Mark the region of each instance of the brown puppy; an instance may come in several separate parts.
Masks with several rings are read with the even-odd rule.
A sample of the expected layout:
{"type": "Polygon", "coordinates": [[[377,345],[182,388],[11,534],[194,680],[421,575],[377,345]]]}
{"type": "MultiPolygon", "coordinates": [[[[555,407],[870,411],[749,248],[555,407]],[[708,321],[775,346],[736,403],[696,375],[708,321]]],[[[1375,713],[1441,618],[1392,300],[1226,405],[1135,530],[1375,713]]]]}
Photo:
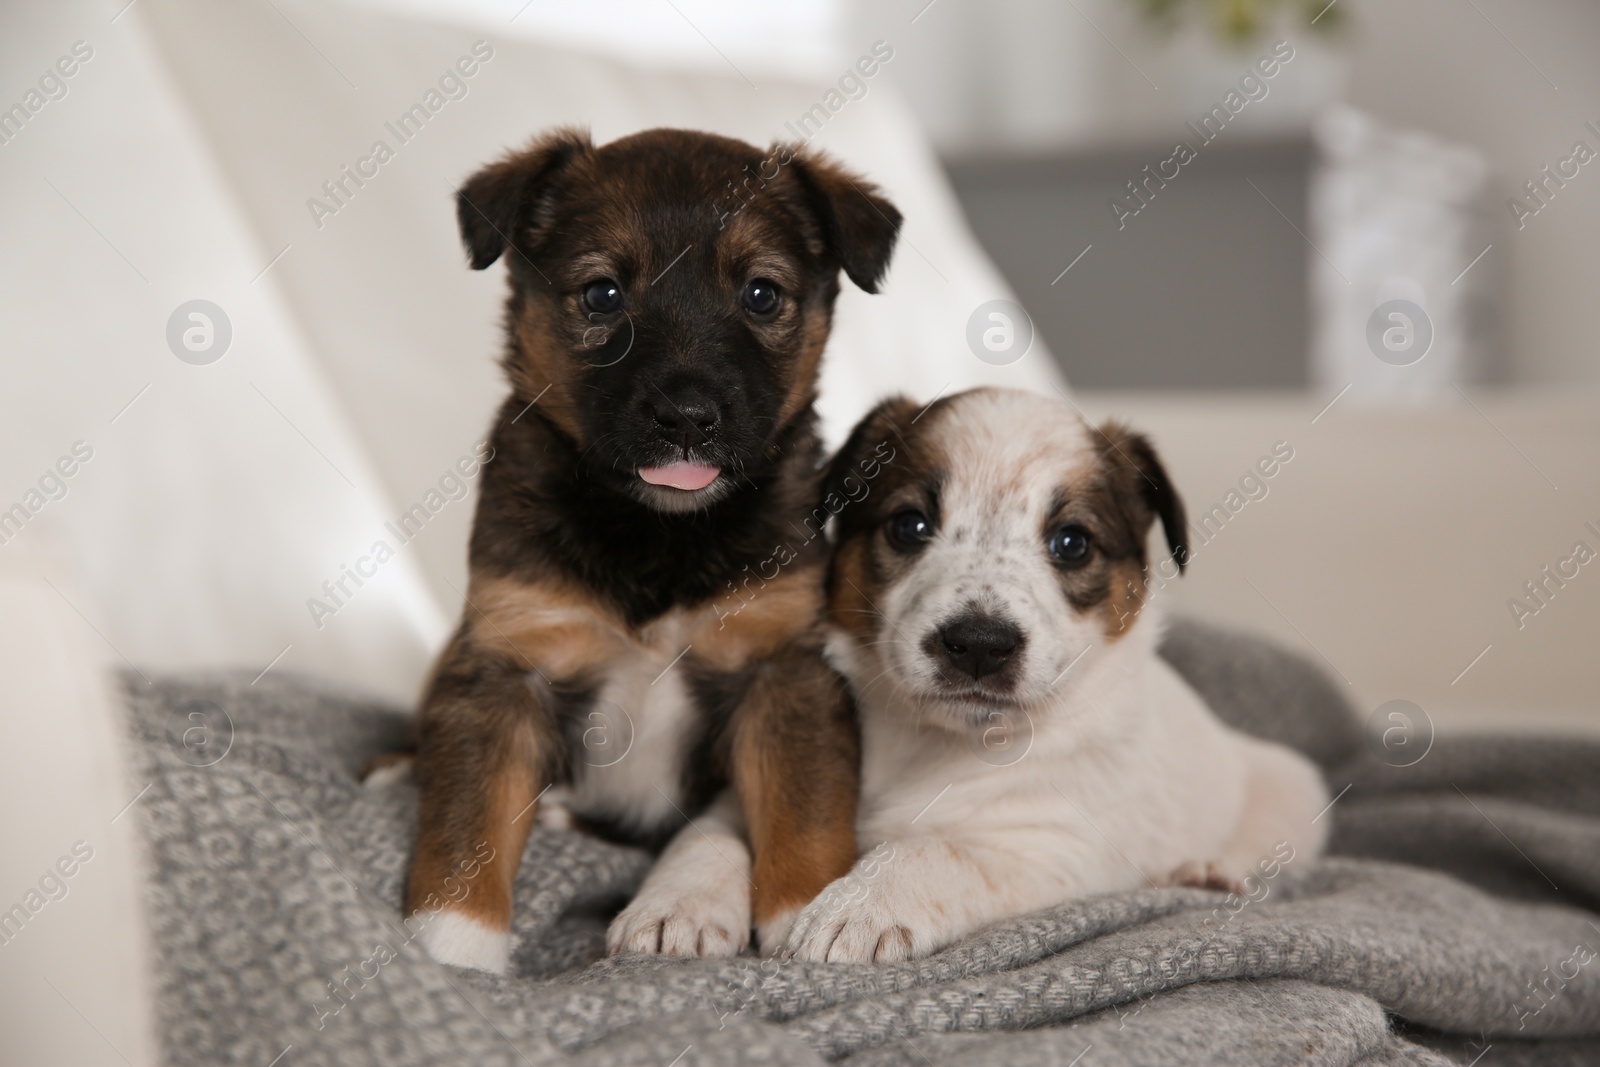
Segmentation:
{"type": "Polygon", "coordinates": [[[581,131],[553,132],[474,175],[457,194],[460,229],[475,270],[506,257],[510,284],[503,363],[512,391],[496,418],[470,545],[470,584],[461,624],[439,659],[423,696],[416,775],[421,797],[419,840],[408,885],[407,911],[432,955],[445,962],[503,972],[509,963],[512,881],[539,805],[548,821],[554,801],[591,830],[656,847],[678,834],[699,842],[723,833],[747,839],[754,866],[708,875],[720,887],[651,883],[613,929],[612,950],[731,955],[747,942],[751,921],[778,937],[794,913],[855,860],[856,730],[844,685],[821,661],[817,631],[824,549],[813,399],[840,271],[871,293],[887,267],[901,217],[874,189],[821,158],[781,146],[768,154],[739,141],[688,131],[652,130],[596,148],[581,131]]]}

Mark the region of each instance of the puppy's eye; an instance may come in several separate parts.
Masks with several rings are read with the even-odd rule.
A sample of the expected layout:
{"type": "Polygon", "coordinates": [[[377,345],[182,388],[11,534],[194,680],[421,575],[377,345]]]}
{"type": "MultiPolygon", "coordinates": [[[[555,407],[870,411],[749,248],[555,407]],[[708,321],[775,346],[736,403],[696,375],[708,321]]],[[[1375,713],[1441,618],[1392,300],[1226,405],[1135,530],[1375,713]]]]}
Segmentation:
{"type": "Polygon", "coordinates": [[[619,310],[623,303],[623,293],[619,285],[611,279],[601,279],[590,283],[583,289],[582,298],[585,309],[590,312],[601,314],[610,314],[619,310]]]}
{"type": "Polygon", "coordinates": [[[914,509],[905,509],[892,516],[888,521],[885,528],[887,537],[892,545],[903,550],[909,550],[927,542],[933,537],[934,531],[931,521],[922,513],[914,509]]]}
{"type": "Polygon", "coordinates": [[[746,309],[757,315],[769,315],[777,308],[780,294],[776,284],[767,279],[757,278],[747,283],[741,297],[741,302],[746,309]]]}
{"type": "Polygon", "coordinates": [[[1057,530],[1047,539],[1047,549],[1056,560],[1068,564],[1080,564],[1088,558],[1091,547],[1091,538],[1089,532],[1081,526],[1070,525],[1057,530]]]}

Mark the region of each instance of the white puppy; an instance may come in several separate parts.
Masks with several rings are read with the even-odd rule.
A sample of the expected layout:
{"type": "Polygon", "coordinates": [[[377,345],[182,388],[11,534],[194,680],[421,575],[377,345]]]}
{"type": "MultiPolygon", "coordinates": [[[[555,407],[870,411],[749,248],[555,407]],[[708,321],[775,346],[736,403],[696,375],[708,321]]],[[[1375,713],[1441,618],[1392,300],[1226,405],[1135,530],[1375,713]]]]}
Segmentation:
{"type": "Polygon", "coordinates": [[[988,923],[1090,894],[1180,883],[1236,889],[1258,865],[1314,856],[1323,848],[1326,825],[1312,822],[1329,801],[1319,771],[1298,753],[1226,728],[1157,653],[1161,624],[1148,593],[1146,534],[1158,518],[1179,567],[1187,556],[1183,507],[1148,441],[1114,424],[1094,430],[1065,405],[1020,392],[982,389],[944,399],[921,414],[909,400],[888,400],[859,424],[833,468],[852,472],[855,455],[888,440],[895,455],[863,495],[846,485],[829,588],[829,655],[854,688],[861,715],[863,766],[858,828],[864,860],[797,916],[780,952],[804,960],[883,961],[926,955],[988,923]]]}

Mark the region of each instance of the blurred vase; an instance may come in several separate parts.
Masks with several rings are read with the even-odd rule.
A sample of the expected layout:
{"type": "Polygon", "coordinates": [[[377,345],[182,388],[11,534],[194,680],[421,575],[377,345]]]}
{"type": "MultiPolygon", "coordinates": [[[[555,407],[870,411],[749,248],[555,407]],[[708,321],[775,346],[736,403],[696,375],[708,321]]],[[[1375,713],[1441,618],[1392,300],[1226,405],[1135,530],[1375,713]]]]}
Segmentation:
{"type": "Polygon", "coordinates": [[[1482,255],[1491,244],[1492,210],[1486,199],[1487,165],[1479,151],[1417,131],[1394,129],[1355,109],[1337,106],[1315,120],[1312,133],[1321,158],[1313,173],[1309,202],[1311,345],[1312,382],[1331,392],[1353,385],[1350,400],[1376,402],[1422,401],[1453,393],[1453,386],[1489,377],[1496,348],[1494,257],[1482,255]]]}

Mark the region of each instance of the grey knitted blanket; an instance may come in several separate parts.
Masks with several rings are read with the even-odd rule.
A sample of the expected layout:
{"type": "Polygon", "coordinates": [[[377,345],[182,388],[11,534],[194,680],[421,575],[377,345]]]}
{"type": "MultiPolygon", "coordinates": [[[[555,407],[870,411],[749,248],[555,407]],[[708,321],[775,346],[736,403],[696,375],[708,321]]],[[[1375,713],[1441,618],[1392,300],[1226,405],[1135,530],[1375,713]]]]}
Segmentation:
{"type": "Polygon", "coordinates": [[[535,828],[517,877],[514,976],[500,979],[438,966],[410,939],[398,913],[416,813],[410,784],[364,791],[354,777],[367,758],[405,742],[406,716],[299,678],[205,677],[127,684],[137,770],[154,784],[138,808],[151,859],[148,911],[157,973],[158,1030],[171,1063],[202,1065],[638,1064],[677,1067],[740,1063],[909,1065],[1422,1064],[1600,1064],[1600,743],[1571,740],[1391,737],[1389,747],[1368,738],[1340,693],[1309,663],[1260,641],[1193,623],[1175,624],[1163,652],[1228,721],[1299,747],[1329,771],[1334,855],[1318,862],[1291,862],[1246,900],[1197,889],[1151,890],[1094,898],[998,924],[927,960],[885,966],[603,958],[605,922],[643,877],[649,857],[571,832],[535,828]]]}

